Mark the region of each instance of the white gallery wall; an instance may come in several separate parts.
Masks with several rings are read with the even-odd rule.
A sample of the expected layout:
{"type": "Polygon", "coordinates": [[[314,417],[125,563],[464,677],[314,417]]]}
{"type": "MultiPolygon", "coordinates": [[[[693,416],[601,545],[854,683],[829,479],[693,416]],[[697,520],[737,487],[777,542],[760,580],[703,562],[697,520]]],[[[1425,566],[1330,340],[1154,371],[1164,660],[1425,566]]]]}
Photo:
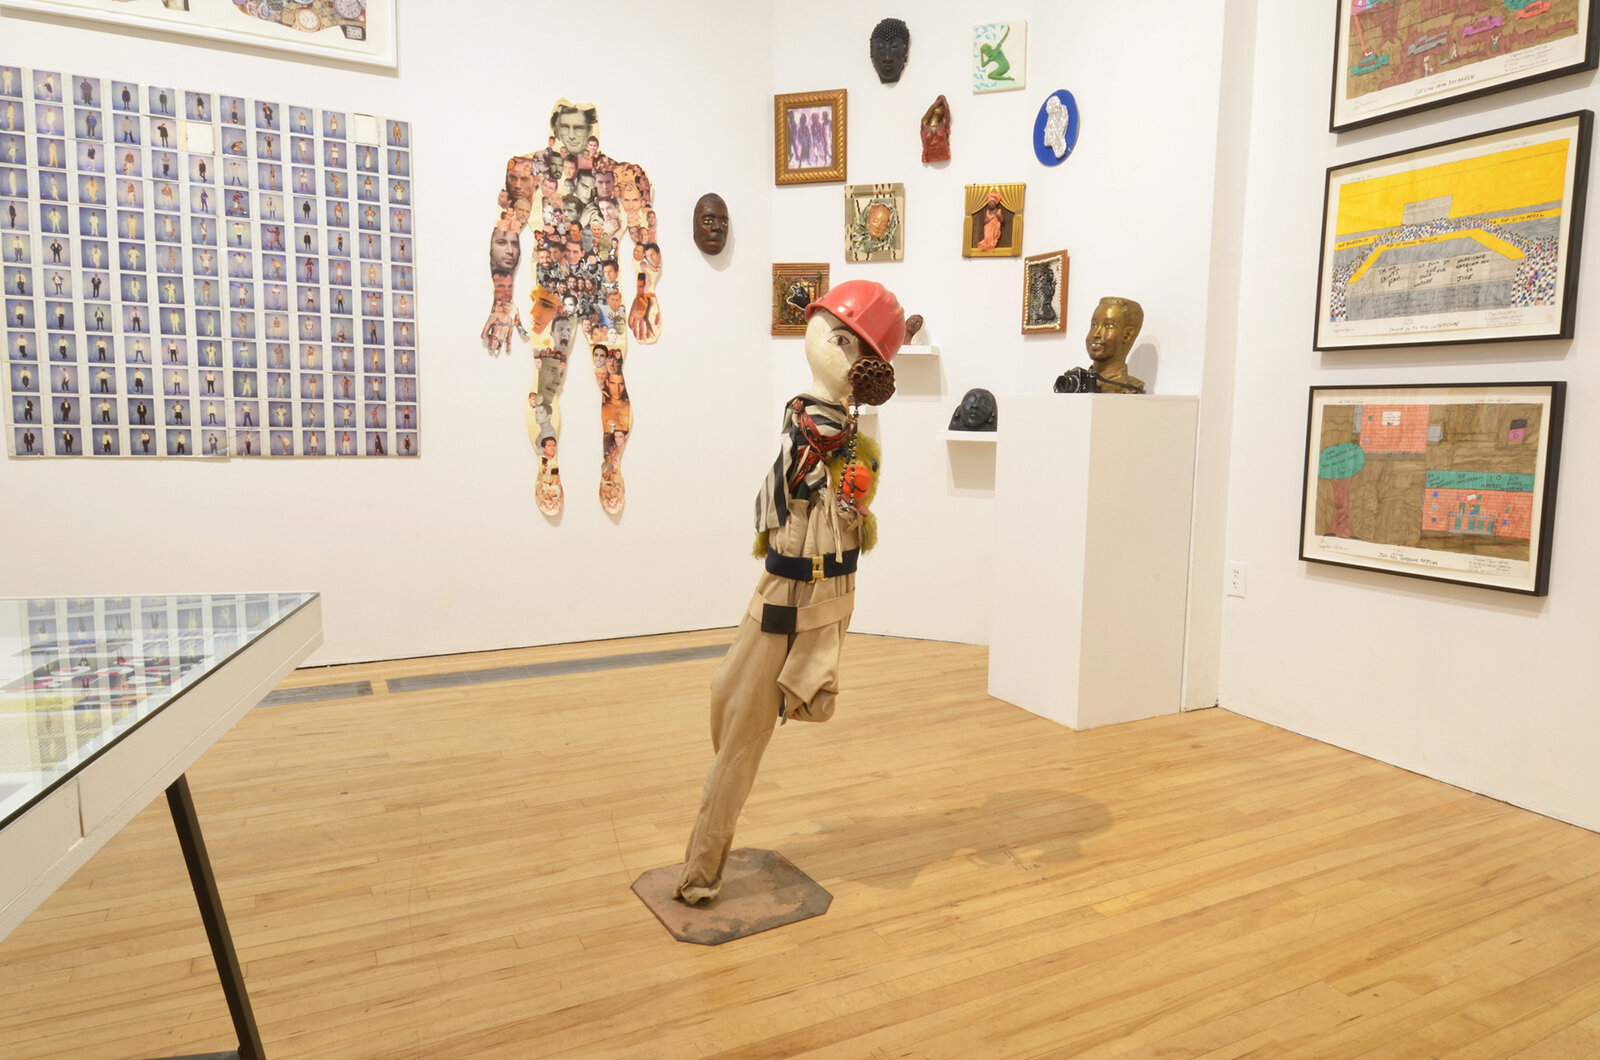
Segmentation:
{"type": "MultiPolygon", "coordinates": [[[[0,559],[0,595],[122,593],[307,588],[323,592],[327,643],[314,662],[403,656],[728,625],[744,606],[754,573],[744,564],[754,477],[739,457],[770,445],[767,347],[771,120],[768,7],[731,1],[608,4],[605,32],[577,28],[570,4],[507,2],[402,4],[397,75],[250,50],[13,14],[0,15],[0,62],[390,116],[413,123],[421,446],[420,459],[112,460],[0,460],[0,491],[6,515],[0,559]],[[648,170],[661,223],[663,335],[655,346],[632,345],[625,370],[637,421],[626,460],[627,508],[615,521],[598,507],[599,399],[587,359],[575,349],[563,402],[562,462],[568,502],[559,521],[542,517],[531,495],[536,462],[525,432],[523,408],[535,368],[527,344],[491,359],[478,340],[492,298],[486,253],[507,157],[545,146],[552,103],[562,96],[597,106],[602,149],[648,170]],[[690,242],[692,205],[711,188],[727,198],[735,222],[729,251],[711,263],[690,242]],[[554,31],[575,26],[571,42],[554,31]]],[[[517,294],[525,315],[532,254],[527,235],[517,294]]]]}
{"type": "MultiPolygon", "coordinates": [[[[1089,361],[1083,344],[1092,310],[1102,295],[1128,296],[1142,303],[1147,317],[1129,366],[1157,394],[1200,394],[1206,350],[1224,2],[1099,4],[1092,9],[1046,0],[935,0],[899,7],[830,1],[808,7],[806,17],[774,16],[772,92],[783,93],[846,88],[849,106],[848,183],[905,182],[906,248],[904,262],[844,264],[844,192],[839,184],[779,187],[772,194],[772,252],[775,262],[830,262],[832,281],[871,278],[893,289],[909,312],[921,313],[939,357],[896,360],[899,391],[877,417],[886,462],[877,501],[882,547],[863,560],[854,628],[865,632],[987,643],[994,544],[994,446],[944,438],[952,411],[969,388],[984,387],[998,395],[1000,434],[1007,424],[1007,395],[1049,393],[1058,373],[1089,361]],[[1066,330],[1063,334],[1021,335],[1022,259],[959,257],[967,183],[1025,182],[1024,255],[1068,249],[1070,257],[1066,330]],[[1026,88],[975,96],[966,73],[974,23],[1027,21],[1026,88]],[[1034,119],[1046,96],[1060,88],[1073,92],[1081,117],[1077,148],[1062,165],[1046,168],[1031,147],[1034,119]],[[904,17],[911,32],[910,60],[898,84],[882,85],[870,65],[867,42],[878,19],[904,17]],[[951,160],[943,164],[920,163],[919,119],[941,92],[952,111],[951,160]]],[[[779,405],[809,382],[799,337],[772,338],[771,431],[775,437],[779,405]]],[[[1040,454],[1038,489],[1050,489],[1056,456],[1040,454]]],[[[1051,527],[1039,526],[1040,562],[1053,562],[1051,527]]],[[[1203,638],[1216,644],[1215,617],[1203,638]]],[[[1220,538],[1221,507],[1211,511],[1220,538]]],[[[1215,703],[1214,684],[1199,704],[1215,703]]]]}
{"type": "MultiPolygon", "coordinates": [[[[1081,343],[1095,302],[1108,293],[1139,299],[1148,315],[1131,367],[1160,393],[1202,397],[1185,704],[1222,706],[1545,813],[1600,828],[1599,718],[1583,666],[1593,650],[1600,558],[1587,544],[1600,501],[1588,486],[1600,448],[1590,414],[1599,308],[1585,279],[1575,340],[1324,355],[1310,349],[1323,173],[1327,166],[1600,102],[1594,74],[1581,74],[1337,136],[1326,133],[1333,25],[1329,4],[1259,4],[1256,0],[1078,5],[930,0],[900,12],[826,0],[801,11],[738,0],[610,4],[605,29],[567,43],[571,4],[483,0],[403,6],[397,76],[11,14],[0,15],[0,62],[391,115],[414,123],[422,454],[420,460],[0,461],[0,594],[154,593],[305,587],[325,593],[325,663],[731,625],[743,608],[758,566],[748,554],[752,496],[773,455],[781,402],[807,384],[801,340],[768,335],[771,262],[829,261],[834,279],[877,278],[925,318],[939,357],[898,361],[901,392],[875,419],[887,453],[878,510],[884,546],[864,562],[856,630],[974,642],[988,639],[995,458],[986,446],[943,437],[952,408],[970,386],[996,392],[1004,434],[1008,395],[1046,393],[1058,372],[1087,360],[1081,343]],[[1306,564],[1295,559],[1309,384],[1548,379],[1568,380],[1569,398],[1550,596],[1537,599],[1306,564]],[[632,348],[626,367],[637,423],[626,462],[628,508],[616,521],[598,509],[599,413],[593,378],[576,356],[563,400],[566,514],[549,521],[535,508],[522,404],[534,371],[527,345],[492,359],[477,339],[491,298],[485,253],[506,157],[543,144],[551,103],[563,96],[598,106],[602,148],[649,170],[662,223],[661,342],[632,348]],[[773,186],[772,93],[847,88],[850,182],[907,184],[907,257],[903,263],[844,266],[841,185],[773,186]],[[965,184],[1026,182],[1024,253],[1070,251],[1068,322],[1064,335],[1020,336],[1021,260],[959,257],[965,184]],[[972,24],[1000,19],[1028,20],[1027,88],[974,97],[964,77],[972,24]],[[1047,93],[1071,89],[1083,114],[1078,148],[1062,167],[1041,167],[1028,146],[1034,115],[1047,93]],[[899,85],[880,86],[867,60],[871,26],[892,13],[911,23],[911,60],[899,85]],[[730,250],[708,261],[690,243],[690,207],[708,189],[726,197],[734,220],[730,250]],[[939,92],[953,108],[952,162],[922,165],[917,121],[939,92]],[[1248,597],[1222,599],[1223,558],[1248,565],[1248,597]]],[[[1060,454],[1040,454],[1038,489],[1050,488],[1060,454]]],[[[1039,563],[1052,563],[1053,528],[1039,526],[1039,563]]]]}
{"type": "MultiPolygon", "coordinates": [[[[831,0],[795,19],[772,4],[626,3],[616,10],[620,44],[646,45],[651,61],[580,64],[553,58],[545,29],[565,17],[559,4],[404,5],[397,76],[15,15],[4,18],[7,61],[144,81],[184,76],[184,86],[396,115],[414,126],[423,456],[419,461],[4,462],[0,486],[27,500],[40,531],[0,559],[0,591],[25,594],[300,585],[326,594],[326,662],[728,625],[738,615],[756,569],[748,554],[751,498],[773,455],[781,402],[807,384],[801,340],[767,334],[771,261],[830,260],[836,282],[855,274],[881,280],[924,316],[941,356],[900,362],[901,393],[878,417],[888,463],[878,504],[886,546],[871,557],[855,624],[862,631],[985,642],[993,544],[994,449],[943,438],[953,405],[973,385],[1006,393],[1046,393],[1058,372],[1086,361],[1082,341],[1095,301],[1114,292],[1143,302],[1148,319],[1131,363],[1157,393],[1199,393],[1207,334],[1217,128],[1222,0],[1149,15],[1142,5],[1121,5],[1084,24],[1054,3],[1022,3],[1002,16],[1029,21],[1026,89],[975,97],[965,77],[973,23],[998,17],[984,4],[943,0],[911,10],[912,58],[899,85],[880,85],[868,61],[868,35],[882,13],[831,0]],[[568,508],[556,523],[532,507],[533,457],[525,441],[521,401],[534,370],[526,347],[492,360],[476,339],[490,298],[484,250],[505,157],[543,144],[551,102],[561,95],[599,106],[602,148],[650,170],[663,224],[662,341],[632,348],[627,373],[638,425],[627,456],[628,510],[614,522],[595,503],[599,403],[578,358],[564,394],[563,465],[568,508]],[[839,184],[775,188],[772,177],[772,92],[848,88],[850,181],[904,180],[908,190],[907,261],[843,268],[843,190],[839,184]],[[1070,251],[1068,322],[1064,335],[1021,336],[1021,259],[961,259],[959,249],[965,183],[1026,181],[1024,252],[1070,251]],[[1074,91],[1083,117],[1078,147],[1063,166],[1045,168],[1031,154],[1031,126],[1043,98],[1058,87],[1074,91]],[[731,250],[709,261],[689,243],[689,209],[706,189],[727,197],[734,220],[731,250]],[[953,107],[952,162],[921,164],[918,119],[939,92],[953,107]],[[1117,43],[1140,38],[1140,70],[1131,73],[1117,43]],[[523,27],[526,45],[501,45],[503,26],[523,27]]],[[[1215,624],[1194,641],[1215,656],[1215,624]]]]}
{"type": "Polygon", "coordinates": [[[1593,209],[1584,244],[1575,340],[1318,354],[1311,348],[1325,167],[1600,104],[1594,73],[1583,73],[1335,135],[1327,132],[1334,23],[1327,4],[1260,4],[1239,312],[1226,554],[1248,565],[1248,597],[1225,601],[1220,701],[1227,708],[1590,828],[1600,827],[1600,773],[1593,753],[1600,744],[1600,704],[1590,672],[1599,628],[1600,556],[1592,545],[1600,500],[1592,486],[1600,448],[1595,415],[1600,349],[1593,209]],[[1300,562],[1297,557],[1308,386],[1564,379],[1569,382],[1549,596],[1541,599],[1300,562]]]}

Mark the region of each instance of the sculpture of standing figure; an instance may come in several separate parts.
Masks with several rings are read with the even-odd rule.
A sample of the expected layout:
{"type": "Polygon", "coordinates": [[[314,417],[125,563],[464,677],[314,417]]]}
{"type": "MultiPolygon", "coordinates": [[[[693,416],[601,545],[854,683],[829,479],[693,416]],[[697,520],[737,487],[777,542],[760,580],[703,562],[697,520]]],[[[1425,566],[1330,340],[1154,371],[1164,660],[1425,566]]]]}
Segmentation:
{"type": "Polygon", "coordinates": [[[693,906],[718,895],[738,816],[753,785],[763,752],[780,720],[825,721],[832,716],[839,691],[838,661],[852,611],[857,557],[876,543],[876,522],[867,509],[879,466],[876,443],[857,432],[855,404],[880,404],[893,392],[891,360],[903,343],[906,315],[894,295],[876,281],[854,280],[839,284],[807,307],[806,354],[813,373],[812,387],[786,405],[778,457],[768,474],[756,501],[757,554],[765,557],[765,569],[732,645],[712,680],[711,725],[715,755],[674,895],[693,906]]]}
{"type": "Polygon", "coordinates": [[[492,309],[480,336],[491,353],[509,352],[513,328],[533,341],[537,378],[528,396],[526,414],[529,437],[540,457],[534,496],[542,512],[553,516],[562,510],[563,494],[556,454],[560,424],[559,401],[571,342],[577,331],[587,338],[603,390],[604,436],[610,447],[602,462],[599,492],[602,507],[609,515],[621,512],[625,497],[615,432],[632,430],[631,407],[622,373],[629,332],[641,343],[655,343],[662,325],[656,290],[662,266],[650,180],[642,167],[613,159],[599,150],[596,108],[561,99],[552,108],[548,146],[507,160],[505,184],[499,196],[500,216],[490,237],[490,270],[494,288],[492,309]],[[536,258],[531,337],[515,307],[513,279],[521,260],[520,232],[532,228],[536,258]],[[619,308],[626,296],[620,278],[624,262],[631,263],[635,294],[625,316],[619,308]],[[621,238],[624,228],[633,244],[631,256],[622,254],[621,238]],[[553,325],[560,318],[568,325],[559,343],[553,325]]]}

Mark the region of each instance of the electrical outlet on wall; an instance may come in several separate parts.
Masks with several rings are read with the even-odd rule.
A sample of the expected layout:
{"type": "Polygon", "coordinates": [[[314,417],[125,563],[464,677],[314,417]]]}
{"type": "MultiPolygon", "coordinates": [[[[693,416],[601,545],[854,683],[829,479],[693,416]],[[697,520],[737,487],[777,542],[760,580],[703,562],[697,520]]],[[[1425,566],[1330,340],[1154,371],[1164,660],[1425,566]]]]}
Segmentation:
{"type": "Polygon", "coordinates": [[[1238,562],[1228,562],[1225,574],[1226,595],[1242,598],[1246,597],[1247,577],[1247,566],[1238,562]]]}

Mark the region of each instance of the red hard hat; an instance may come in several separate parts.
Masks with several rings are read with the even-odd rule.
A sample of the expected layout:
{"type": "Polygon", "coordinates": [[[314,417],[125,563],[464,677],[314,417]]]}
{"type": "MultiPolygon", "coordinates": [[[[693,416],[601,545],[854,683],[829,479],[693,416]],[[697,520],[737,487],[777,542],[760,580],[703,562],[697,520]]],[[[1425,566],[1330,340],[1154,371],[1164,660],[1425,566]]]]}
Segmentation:
{"type": "Polygon", "coordinates": [[[831,288],[827,293],[807,306],[805,314],[808,321],[817,309],[826,309],[859,336],[870,349],[886,361],[891,361],[904,342],[905,313],[895,295],[881,284],[874,281],[857,279],[847,281],[831,288]]]}

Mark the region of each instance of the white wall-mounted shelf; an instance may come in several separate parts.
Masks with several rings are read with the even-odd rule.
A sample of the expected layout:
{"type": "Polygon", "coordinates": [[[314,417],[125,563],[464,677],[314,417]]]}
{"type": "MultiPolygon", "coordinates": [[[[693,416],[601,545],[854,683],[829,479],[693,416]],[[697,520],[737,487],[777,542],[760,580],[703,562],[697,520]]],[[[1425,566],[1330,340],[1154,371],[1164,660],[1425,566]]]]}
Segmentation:
{"type": "Polygon", "coordinates": [[[946,441],[969,442],[980,442],[995,443],[999,436],[997,431],[967,431],[948,429],[943,432],[946,441]]]}

